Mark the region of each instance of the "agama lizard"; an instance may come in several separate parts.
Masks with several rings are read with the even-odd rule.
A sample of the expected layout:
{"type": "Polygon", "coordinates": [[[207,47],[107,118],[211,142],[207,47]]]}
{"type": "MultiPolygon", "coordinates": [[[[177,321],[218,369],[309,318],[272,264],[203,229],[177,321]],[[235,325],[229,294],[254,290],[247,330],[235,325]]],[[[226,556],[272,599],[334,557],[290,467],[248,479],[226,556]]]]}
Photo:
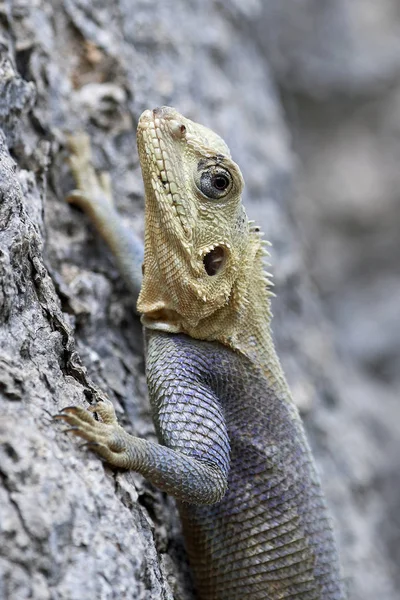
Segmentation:
{"type": "Polygon", "coordinates": [[[69,198],[87,211],[113,252],[133,295],[138,295],[137,307],[145,329],[146,367],[149,394],[159,445],[130,435],[118,423],[111,402],[100,402],[88,409],[101,417],[100,422],[82,407],[67,407],[56,417],[68,423],[75,434],[87,440],[89,447],[114,467],[135,470],[177,499],[187,548],[200,600],[339,600],[345,597],[332,530],[323,495],[298,411],[293,402],[271,339],[269,283],[262,264],[266,250],[258,229],[248,220],[241,199],[243,178],[224,141],[212,131],[184,117],[170,107],[144,111],[138,123],[138,148],[145,189],[145,231],[143,281],[141,277],[142,247],[124,227],[112,203],[110,187],[104,177],[98,179],[90,162],[90,149],[86,138],[72,137],[71,166],[79,188],[69,198]]]}

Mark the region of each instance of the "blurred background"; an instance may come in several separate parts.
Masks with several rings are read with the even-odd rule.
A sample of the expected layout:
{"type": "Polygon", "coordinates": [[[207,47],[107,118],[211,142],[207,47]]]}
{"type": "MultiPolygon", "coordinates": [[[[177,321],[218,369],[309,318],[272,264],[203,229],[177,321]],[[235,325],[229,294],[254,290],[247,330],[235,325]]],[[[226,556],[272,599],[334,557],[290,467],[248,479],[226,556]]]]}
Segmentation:
{"type": "Polygon", "coordinates": [[[319,3],[311,1],[292,2],[284,1],[264,3],[264,20],[260,28],[260,39],[278,87],[296,158],[297,191],[295,213],[304,237],[306,255],[313,279],[323,299],[325,308],[335,326],[335,335],[341,351],[350,355],[362,370],[388,388],[398,389],[400,374],[400,320],[399,316],[400,276],[400,3],[395,0],[357,0],[319,3]]]}

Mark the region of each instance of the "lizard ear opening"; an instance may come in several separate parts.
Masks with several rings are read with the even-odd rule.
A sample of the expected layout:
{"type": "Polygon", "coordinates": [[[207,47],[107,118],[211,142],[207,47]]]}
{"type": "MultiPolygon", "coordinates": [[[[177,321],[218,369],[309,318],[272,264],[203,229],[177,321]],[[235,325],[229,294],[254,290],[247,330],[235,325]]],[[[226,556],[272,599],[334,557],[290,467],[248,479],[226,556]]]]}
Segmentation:
{"type": "Polygon", "coordinates": [[[204,256],[203,261],[204,266],[207,273],[210,276],[216,275],[222,268],[225,262],[225,251],[223,247],[217,246],[212,250],[204,256]]]}

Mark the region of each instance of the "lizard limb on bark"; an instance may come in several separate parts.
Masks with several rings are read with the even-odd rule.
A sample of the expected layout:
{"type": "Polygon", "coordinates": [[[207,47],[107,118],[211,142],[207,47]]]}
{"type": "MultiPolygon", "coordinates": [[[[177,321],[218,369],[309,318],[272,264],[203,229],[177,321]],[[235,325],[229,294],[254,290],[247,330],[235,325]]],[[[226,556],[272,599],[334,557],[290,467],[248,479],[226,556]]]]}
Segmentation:
{"type": "MultiPolygon", "coordinates": [[[[343,600],[345,596],[331,524],[318,477],[298,412],[293,402],[273,345],[270,329],[269,283],[262,264],[266,249],[258,230],[248,220],[241,201],[243,178],[224,141],[212,131],[183,117],[174,109],[165,107],[143,112],[138,124],[138,145],[146,198],[145,219],[144,272],[137,305],[146,336],[146,371],[150,399],[159,445],[129,435],[118,424],[111,406],[101,403],[89,409],[101,415],[101,423],[81,407],[67,407],[56,417],[68,423],[75,434],[87,440],[89,448],[116,467],[132,468],[177,498],[190,559],[200,600],[343,600]]],[[[73,196],[88,213],[111,248],[132,291],[137,289],[140,253],[137,242],[132,243],[110,201],[109,187],[96,181],[86,148],[72,142],[72,166],[79,190],[73,196]]]]}
{"type": "Polygon", "coordinates": [[[125,227],[114,206],[110,179],[108,173],[97,174],[92,164],[90,141],[87,134],[81,133],[68,137],[68,144],[71,153],[69,159],[71,170],[78,187],[69,194],[67,201],[82,208],[88,215],[109,247],[115,258],[118,268],[133,296],[135,306],[142,282],[143,243],[125,227]]]}

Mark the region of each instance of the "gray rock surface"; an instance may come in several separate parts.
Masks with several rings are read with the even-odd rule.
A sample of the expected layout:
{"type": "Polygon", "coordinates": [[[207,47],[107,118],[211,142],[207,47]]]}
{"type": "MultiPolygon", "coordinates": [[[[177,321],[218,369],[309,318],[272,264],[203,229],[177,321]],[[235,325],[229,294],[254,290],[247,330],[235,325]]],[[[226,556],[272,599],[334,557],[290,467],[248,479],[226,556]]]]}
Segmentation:
{"type": "Polygon", "coordinates": [[[192,599],[174,503],[135,474],[115,473],[64,435],[49,417],[66,404],[83,404],[107,393],[115,404],[119,417],[133,433],[154,439],[147,401],[140,327],[111,258],[82,213],[63,202],[73,183],[66,163],[65,132],[85,129],[92,136],[95,166],[111,173],[116,203],[132,230],[143,233],[143,194],[133,129],[144,108],[167,104],[215,129],[226,139],[246,178],[246,206],[274,244],[272,260],[276,287],[274,331],[281,356],[296,399],[303,412],[334,518],[352,600],[399,599],[399,405],[397,397],[399,345],[396,293],[398,289],[397,130],[398,92],[395,83],[398,58],[398,20],[386,16],[396,3],[326,2],[289,2],[285,0],[219,1],[43,0],[0,2],[0,479],[0,599],[192,599]],[[378,56],[369,42],[371,38],[388,45],[378,56]]]}

